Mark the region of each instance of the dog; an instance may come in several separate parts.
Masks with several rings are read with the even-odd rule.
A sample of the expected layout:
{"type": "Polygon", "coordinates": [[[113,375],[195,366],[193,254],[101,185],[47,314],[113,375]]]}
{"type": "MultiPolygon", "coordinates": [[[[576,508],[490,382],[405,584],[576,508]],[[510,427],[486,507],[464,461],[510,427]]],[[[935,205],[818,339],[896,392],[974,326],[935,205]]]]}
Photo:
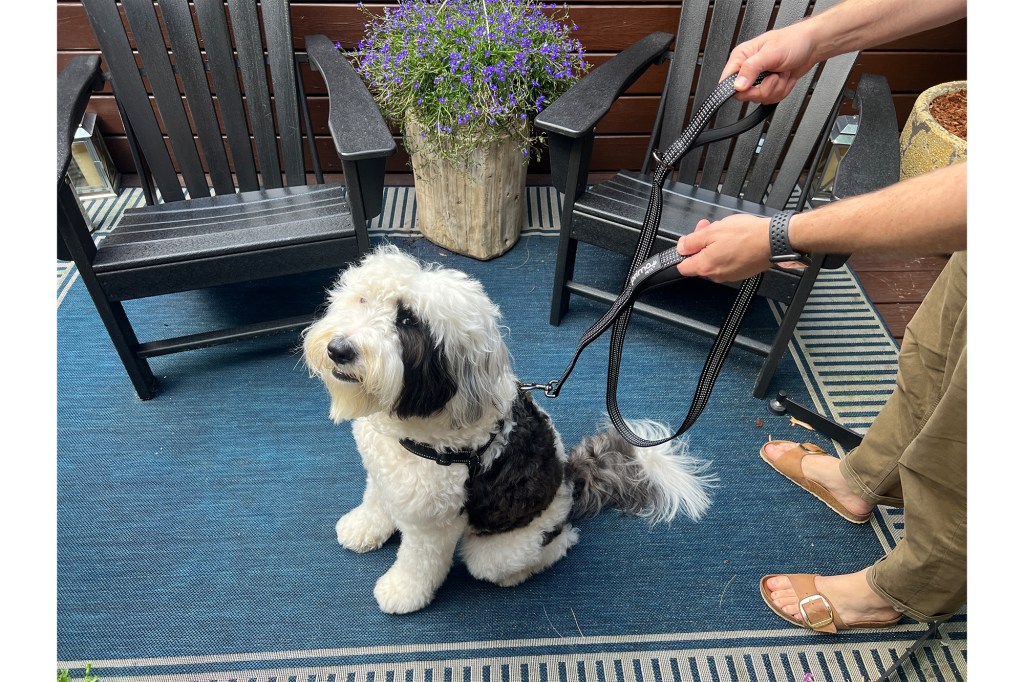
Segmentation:
{"type": "MultiPolygon", "coordinates": [[[[330,398],[329,417],[336,423],[352,419],[352,430],[367,477],[362,502],[336,522],[337,541],[358,554],[380,548],[397,530],[402,535],[395,562],[376,583],[373,593],[381,611],[400,615],[427,607],[447,576],[457,552],[474,578],[512,587],[559,561],[580,538],[572,522],[611,508],[655,522],[669,522],[680,512],[697,521],[707,511],[715,478],[706,472],[710,463],[691,456],[680,440],[650,448],[634,448],[607,424],[567,454],[552,420],[519,384],[499,325],[500,311],[477,280],[458,270],[423,262],[391,245],[384,245],[341,273],[328,295],[326,309],[302,334],[302,354],[311,377],[321,380],[330,398]]],[[[652,441],[672,433],[662,424],[640,420],[629,422],[633,432],[652,441]]]]}

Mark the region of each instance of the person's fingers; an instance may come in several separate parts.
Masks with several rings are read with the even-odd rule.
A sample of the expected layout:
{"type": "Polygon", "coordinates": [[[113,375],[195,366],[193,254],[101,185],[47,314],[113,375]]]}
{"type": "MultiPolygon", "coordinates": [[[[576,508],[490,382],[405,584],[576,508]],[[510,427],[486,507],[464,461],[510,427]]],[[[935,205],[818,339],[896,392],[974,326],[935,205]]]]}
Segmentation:
{"type": "Polygon", "coordinates": [[[689,256],[698,252],[706,246],[708,242],[701,230],[709,225],[711,222],[703,218],[697,225],[694,232],[680,237],[677,243],[677,251],[680,255],[689,256]]]}
{"type": "Polygon", "coordinates": [[[708,219],[701,219],[695,227],[695,231],[701,230],[707,227],[713,223],[708,219]]]}
{"type": "Polygon", "coordinates": [[[745,49],[745,45],[740,45],[735,48],[730,55],[728,60],[720,76],[719,83],[739,71],[742,64],[748,59],[748,55],[745,49]]]}
{"type": "Polygon", "coordinates": [[[772,74],[766,77],[759,85],[747,88],[744,92],[737,91],[735,98],[740,101],[754,101],[764,104],[772,104],[782,101],[792,89],[792,84],[787,74],[772,74]]]}
{"type": "Polygon", "coordinates": [[[738,68],[738,74],[734,84],[734,89],[738,92],[743,92],[753,87],[753,84],[762,71],[768,70],[763,51],[751,55],[740,64],[738,68]]]}

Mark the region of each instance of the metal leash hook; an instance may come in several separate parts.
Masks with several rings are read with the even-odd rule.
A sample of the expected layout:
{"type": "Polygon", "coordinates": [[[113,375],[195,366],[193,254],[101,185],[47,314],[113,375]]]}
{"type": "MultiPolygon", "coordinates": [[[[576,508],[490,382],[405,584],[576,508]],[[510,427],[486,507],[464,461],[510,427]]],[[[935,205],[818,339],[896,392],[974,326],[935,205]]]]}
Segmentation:
{"type": "Polygon", "coordinates": [[[545,396],[549,398],[557,398],[560,390],[560,382],[556,378],[544,384],[540,384],[520,383],[519,388],[522,391],[539,390],[543,390],[545,396]]]}

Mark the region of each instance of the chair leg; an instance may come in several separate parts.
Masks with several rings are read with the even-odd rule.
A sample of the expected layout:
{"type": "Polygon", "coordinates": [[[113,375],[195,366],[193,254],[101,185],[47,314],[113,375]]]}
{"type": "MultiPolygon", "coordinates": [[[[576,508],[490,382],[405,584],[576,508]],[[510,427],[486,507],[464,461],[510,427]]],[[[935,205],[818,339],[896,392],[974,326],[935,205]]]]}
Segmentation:
{"type": "Polygon", "coordinates": [[[157,392],[157,381],[146,359],[138,355],[136,351],[139,345],[137,338],[121,303],[117,302],[99,301],[94,298],[94,302],[117,352],[140,399],[147,400],[154,398],[157,392]]]}
{"type": "Polygon", "coordinates": [[[80,270],[80,274],[112,342],[118,355],[121,360],[140,399],[147,400],[154,398],[157,391],[157,381],[146,359],[138,355],[136,350],[140,345],[121,302],[107,300],[100,284],[90,271],[80,270]]]}
{"type": "Polygon", "coordinates": [[[880,676],[872,682],[888,682],[903,666],[906,662],[922,648],[927,641],[938,633],[938,627],[949,619],[947,617],[940,620],[928,622],[928,628],[894,663],[884,670],[880,676]]]}
{"type": "Polygon", "coordinates": [[[549,323],[553,326],[558,326],[561,320],[568,311],[570,295],[567,283],[573,277],[578,241],[568,236],[568,231],[564,229],[560,239],[556,263],[549,323]]]}
{"type": "MultiPolygon", "coordinates": [[[[566,284],[573,277],[578,241],[571,237],[573,213],[576,201],[585,189],[586,181],[585,169],[589,164],[589,158],[593,143],[593,132],[588,135],[573,139],[568,143],[562,203],[560,210],[560,234],[549,323],[557,327],[568,310],[570,294],[566,284]]],[[[552,142],[560,145],[565,140],[554,135],[552,142]]]]}
{"type": "Polygon", "coordinates": [[[755,381],[753,392],[753,396],[758,399],[763,399],[767,394],[768,388],[771,381],[794,333],[795,329],[824,261],[824,255],[816,255],[805,271],[798,285],[793,298],[789,303],[769,352],[755,381]]]}

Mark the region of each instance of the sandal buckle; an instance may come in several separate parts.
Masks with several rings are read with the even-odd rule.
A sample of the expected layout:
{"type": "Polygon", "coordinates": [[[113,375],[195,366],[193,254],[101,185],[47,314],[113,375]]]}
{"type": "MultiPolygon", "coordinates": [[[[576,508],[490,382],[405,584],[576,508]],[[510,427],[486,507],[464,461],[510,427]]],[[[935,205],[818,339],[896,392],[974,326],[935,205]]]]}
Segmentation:
{"type": "Polygon", "coordinates": [[[822,596],[818,594],[814,594],[800,600],[798,605],[802,619],[808,628],[813,630],[830,625],[834,620],[831,606],[827,600],[822,596]],[[811,623],[805,605],[806,605],[819,599],[824,605],[827,616],[819,621],[811,623]]]}

